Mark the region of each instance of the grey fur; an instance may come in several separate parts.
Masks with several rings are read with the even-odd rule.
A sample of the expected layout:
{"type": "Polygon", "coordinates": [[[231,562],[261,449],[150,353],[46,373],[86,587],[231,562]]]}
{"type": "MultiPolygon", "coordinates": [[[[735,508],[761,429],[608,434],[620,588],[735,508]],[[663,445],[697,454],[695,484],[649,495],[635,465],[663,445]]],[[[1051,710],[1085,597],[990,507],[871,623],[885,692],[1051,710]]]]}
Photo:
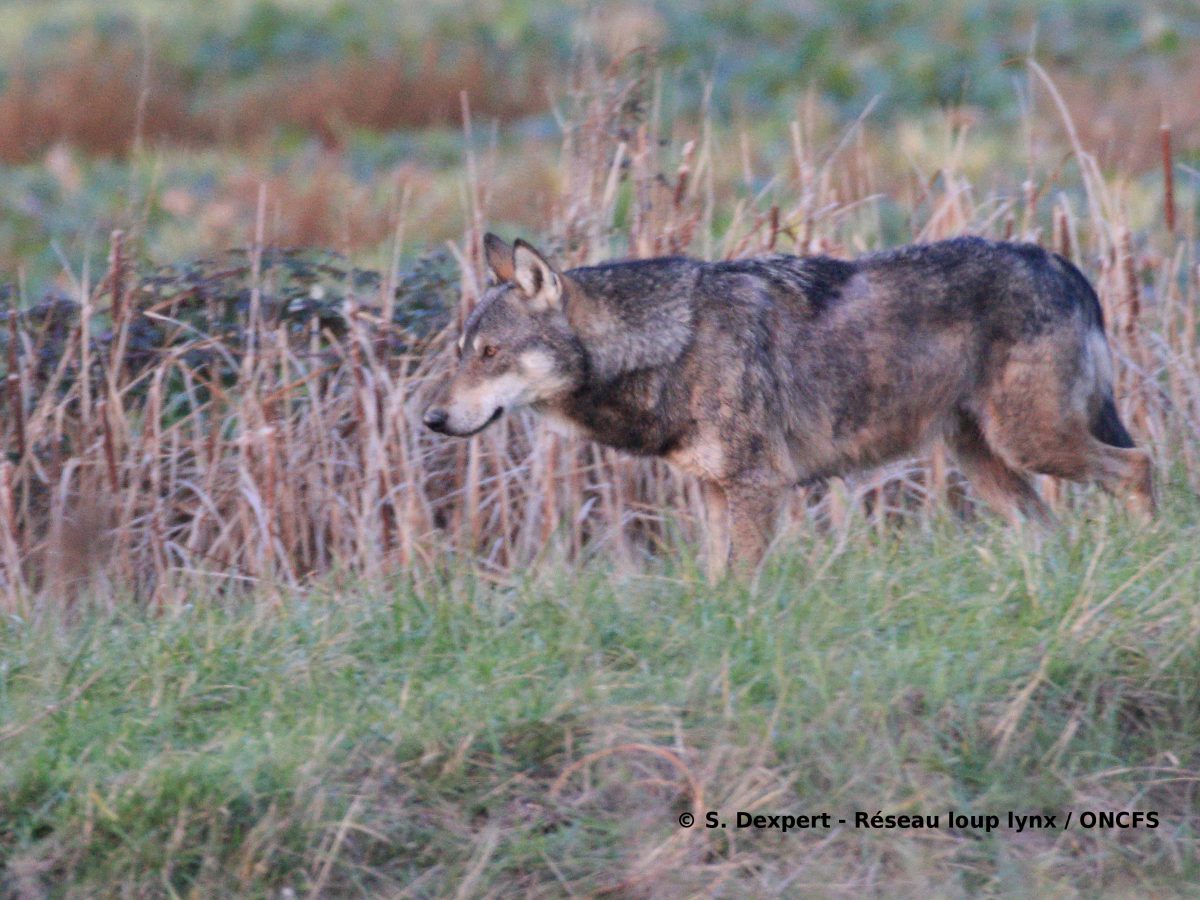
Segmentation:
{"type": "Polygon", "coordinates": [[[532,248],[516,254],[516,273],[507,244],[488,235],[488,259],[496,281],[465,324],[460,369],[425,419],[438,430],[465,435],[487,426],[503,408],[525,404],[573,425],[585,437],[635,453],[659,456],[703,480],[709,513],[709,568],[716,576],[726,564],[724,507],[731,517],[734,558],[747,564],[759,559],[786,488],[803,481],[846,473],[918,451],[935,437],[944,437],[982,494],[1007,513],[1050,518],[1025,475],[1036,472],[1099,482],[1147,514],[1154,508],[1149,458],[1130,446],[1113,404],[1110,362],[1098,300],[1087,281],[1069,261],[1033,245],[965,238],[908,247],[851,261],[777,255],[712,264],[682,257],[618,262],[557,272],[532,248]],[[544,274],[521,272],[522,265],[553,273],[548,293],[544,274]]]}

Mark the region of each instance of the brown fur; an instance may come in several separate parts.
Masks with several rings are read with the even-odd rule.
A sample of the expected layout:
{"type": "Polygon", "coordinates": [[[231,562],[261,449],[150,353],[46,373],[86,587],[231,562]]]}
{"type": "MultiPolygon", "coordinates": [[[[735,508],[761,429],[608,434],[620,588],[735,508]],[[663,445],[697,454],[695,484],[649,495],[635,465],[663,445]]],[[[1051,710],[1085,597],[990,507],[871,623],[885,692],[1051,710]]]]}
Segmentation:
{"type": "Polygon", "coordinates": [[[510,246],[490,235],[484,245],[495,284],[464,326],[460,370],[425,416],[430,427],[451,434],[474,434],[512,406],[529,405],[600,443],[664,459],[701,480],[708,519],[710,572],[723,572],[728,552],[747,566],[762,557],[784,498],[794,484],[853,471],[916,452],[942,436],[984,499],[1006,514],[1047,522],[1052,517],[1028,480],[1035,473],[1099,483],[1143,516],[1153,513],[1152,466],[1146,453],[1136,449],[1116,414],[1109,357],[1098,300],[1084,277],[1066,260],[1034,246],[966,238],[898,250],[853,261],[781,256],[713,263],[677,258],[612,263],[560,272],[527,243],[510,246]]]}

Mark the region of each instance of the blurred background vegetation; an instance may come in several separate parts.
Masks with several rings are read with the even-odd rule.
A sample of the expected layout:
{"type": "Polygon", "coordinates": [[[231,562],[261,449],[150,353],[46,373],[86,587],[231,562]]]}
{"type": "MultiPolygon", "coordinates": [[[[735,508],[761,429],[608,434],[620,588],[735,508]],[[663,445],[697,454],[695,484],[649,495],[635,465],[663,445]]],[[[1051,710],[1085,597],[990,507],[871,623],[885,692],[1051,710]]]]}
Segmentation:
{"type": "Polygon", "coordinates": [[[899,120],[911,138],[894,149],[902,177],[929,135],[947,121],[974,130],[968,173],[1019,184],[1033,163],[1010,139],[1031,102],[1023,59],[1031,54],[1055,77],[1090,149],[1109,170],[1155,176],[1160,115],[1172,120],[1181,172],[1197,165],[1200,82],[1200,6],[1184,0],[1134,4],[1104,0],[909,3],[892,0],[795,0],[574,4],[505,0],[476,3],[345,0],[223,0],[207,3],[28,0],[0,6],[0,281],[22,280],[27,299],[102,273],[111,229],[136,232],[138,252],[157,262],[204,256],[250,242],[259,185],[268,185],[268,239],[278,246],[336,248],[378,266],[388,254],[400,195],[412,194],[406,254],[460,235],[464,226],[462,91],[469,96],[475,148],[488,157],[492,224],[526,230],[545,230],[539,195],[554,190],[553,161],[562,144],[556,112],[569,97],[582,55],[643,66],[664,134],[680,144],[707,122],[735,156],[746,134],[756,161],[726,186],[734,196],[758,192],[789,154],[787,125],[802,113],[825,124],[832,141],[867,108],[866,134],[894,141],[899,120]]]}
{"type": "Polygon", "coordinates": [[[1200,242],[1200,6],[1193,2],[791,0],[576,4],[260,0],[0,2],[0,896],[677,896],[1195,896],[1200,877],[1200,569],[1200,242]],[[697,578],[698,486],[661,464],[553,436],[530,415],[509,416],[472,442],[445,442],[420,425],[418,412],[452,365],[452,324],[478,297],[482,229],[537,239],[563,266],[624,254],[856,253],[966,233],[1037,241],[1072,257],[1095,283],[1109,326],[1122,416],[1157,463],[1165,512],[1156,526],[1134,531],[1096,492],[1043,482],[1065,525],[1033,549],[1020,530],[990,525],[942,449],[793,497],[790,534],[755,585],[708,587],[697,578]],[[1163,828],[875,834],[855,829],[732,841],[673,821],[708,809],[1004,813],[1157,809],[1163,828]]]}

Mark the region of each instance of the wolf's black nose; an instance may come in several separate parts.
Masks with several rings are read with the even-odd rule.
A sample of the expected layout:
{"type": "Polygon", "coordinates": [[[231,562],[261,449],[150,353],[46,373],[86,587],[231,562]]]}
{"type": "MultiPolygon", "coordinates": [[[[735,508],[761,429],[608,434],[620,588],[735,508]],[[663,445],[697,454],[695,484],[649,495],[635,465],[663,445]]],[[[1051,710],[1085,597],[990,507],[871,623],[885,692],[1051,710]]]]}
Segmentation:
{"type": "Polygon", "coordinates": [[[447,410],[440,408],[431,408],[424,413],[423,420],[424,424],[432,430],[443,433],[445,432],[448,415],[447,410]]]}

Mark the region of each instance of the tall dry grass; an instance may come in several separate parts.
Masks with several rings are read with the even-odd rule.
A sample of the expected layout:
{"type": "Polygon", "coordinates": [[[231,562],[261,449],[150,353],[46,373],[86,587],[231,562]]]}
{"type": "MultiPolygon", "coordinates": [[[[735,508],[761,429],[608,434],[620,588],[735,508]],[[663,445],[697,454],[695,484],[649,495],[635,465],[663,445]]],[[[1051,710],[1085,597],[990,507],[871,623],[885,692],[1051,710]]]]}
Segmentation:
{"type": "MultiPolygon", "coordinates": [[[[109,271],[52,314],[10,309],[6,316],[6,377],[0,433],[0,590],[8,613],[133,597],[152,604],[176,604],[198,591],[255,588],[279,598],[318,575],[341,573],[372,578],[466,558],[498,580],[541,560],[570,561],[595,552],[628,566],[689,539],[697,526],[696,486],[663,465],[551,435],[530,415],[511,416],[467,443],[428,434],[418,423],[423,400],[451,366],[451,327],[428,343],[400,333],[392,321],[407,219],[397,206],[392,266],[375,289],[347,299],[342,330],[290,327],[278,314],[265,189],[244,279],[248,302],[233,332],[198,332],[178,318],[181,298],[157,296],[135,270],[121,238],[114,238],[109,271]],[[132,339],[147,325],[172,332],[173,341],[149,354],[132,339]],[[217,357],[236,376],[217,379],[207,361],[217,357]]],[[[885,184],[889,149],[856,126],[834,141],[821,141],[819,117],[809,105],[791,126],[791,158],[755,193],[758,162],[748,139],[721,142],[707,119],[690,141],[672,143],[661,127],[656,92],[618,70],[586,70],[558,106],[564,137],[545,236],[564,267],[608,258],[682,252],[725,258],[769,251],[853,254],[880,242],[880,195],[908,196],[911,240],[926,241],[964,233],[1046,242],[1075,260],[1097,283],[1116,356],[1120,411],[1163,470],[1185,470],[1193,488],[1200,484],[1200,349],[1196,346],[1200,275],[1195,254],[1195,209],[1180,209],[1178,228],[1135,234],[1129,223],[1126,181],[1104,174],[1076,131],[1052,82],[1034,65],[1031,79],[1060,118],[1079,181],[1031,176],[1020,193],[985,195],[960,169],[966,127],[957,127],[940,170],[885,184]],[[745,182],[739,199],[729,201],[729,182],[745,182]]],[[[971,504],[940,447],[927,459],[900,463],[795,499],[795,517],[838,529],[850,515],[870,515],[880,526],[934,515],[945,503],[971,504]]],[[[450,246],[462,268],[455,319],[461,321],[483,290],[481,240],[493,201],[487,163],[467,151],[463,238],[450,246]]],[[[1044,490],[1057,505],[1082,502],[1078,491],[1047,483],[1044,490]]],[[[474,127],[464,98],[465,128],[474,127]]]]}

